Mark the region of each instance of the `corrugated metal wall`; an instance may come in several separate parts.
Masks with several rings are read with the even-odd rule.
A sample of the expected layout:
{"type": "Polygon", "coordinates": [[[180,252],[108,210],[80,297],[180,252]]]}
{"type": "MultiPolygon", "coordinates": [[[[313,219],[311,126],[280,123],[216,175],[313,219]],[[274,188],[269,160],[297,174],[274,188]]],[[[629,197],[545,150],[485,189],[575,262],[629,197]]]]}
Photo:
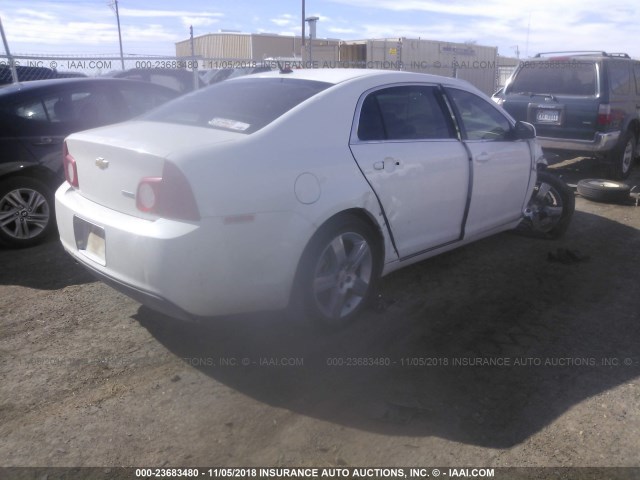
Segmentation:
{"type": "Polygon", "coordinates": [[[497,84],[497,48],[472,44],[462,44],[419,39],[398,38],[400,39],[379,39],[367,41],[367,68],[376,68],[395,69],[460,78],[468,81],[485,93],[490,94],[494,92],[497,84]]]}
{"type": "MultiPolygon", "coordinates": [[[[247,34],[220,33],[208,34],[194,38],[194,51],[195,55],[202,56],[206,58],[225,59],[252,60],[251,53],[252,49],[251,36],[247,34]]],[[[191,56],[191,48],[189,39],[176,44],[176,56],[191,56]]]]}
{"type": "Polygon", "coordinates": [[[273,35],[251,34],[252,56],[252,60],[259,61],[271,57],[299,57],[301,49],[301,37],[292,37],[273,35]]]}

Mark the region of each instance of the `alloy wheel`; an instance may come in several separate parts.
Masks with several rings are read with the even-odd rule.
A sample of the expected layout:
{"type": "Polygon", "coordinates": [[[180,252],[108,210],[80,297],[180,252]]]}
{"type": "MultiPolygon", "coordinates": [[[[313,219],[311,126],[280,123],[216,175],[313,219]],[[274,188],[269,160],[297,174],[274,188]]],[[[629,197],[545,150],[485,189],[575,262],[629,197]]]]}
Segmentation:
{"type": "Polygon", "coordinates": [[[358,233],[352,232],[344,232],[334,237],[322,252],[316,264],[312,285],[313,297],[319,311],[327,318],[338,320],[346,317],[361,305],[370,289],[373,277],[373,255],[368,240],[358,233]]]}
{"type": "Polygon", "coordinates": [[[9,237],[19,240],[24,240],[36,237],[42,233],[46,228],[50,220],[50,213],[49,204],[44,195],[36,190],[25,188],[18,188],[7,193],[0,200],[0,229],[9,237]]]}

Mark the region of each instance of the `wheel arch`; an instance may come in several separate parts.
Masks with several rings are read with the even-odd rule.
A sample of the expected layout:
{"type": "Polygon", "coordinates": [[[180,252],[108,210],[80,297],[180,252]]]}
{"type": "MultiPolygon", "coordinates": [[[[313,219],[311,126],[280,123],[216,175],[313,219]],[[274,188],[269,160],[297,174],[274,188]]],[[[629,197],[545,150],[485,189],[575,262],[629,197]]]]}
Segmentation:
{"type": "Polygon", "coordinates": [[[335,213],[318,226],[318,227],[308,240],[297,263],[295,277],[289,293],[289,304],[291,305],[297,292],[301,273],[304,262],[314,242],[322,232],[348,217],[356,218],[362,221],[370,228],[373,233],[377,251],[375,253],[379,258],[380,271],[378,275],[381,273],[385,257],[385,236],[383,232],[384,227],[377,222],[371,212],[362,207],[354,207],[335,213]]]}
{"type": "Polygon", "coordinates": [[[635,136],[636,144],[636,151],[635,153],[636,157],[640,155],[640,150],[638,147],[637,149],[639,142],[640,144],[640,120],[637,119],[639,118],[633,118],[629,123],[628,127],[626,128],[635,136]]]}
{"type": "Polygon", "coordinates": [[[41,181],[51,186],[53,191],[58,185],[56,183],[62,184],[64,180],[49,169],[38,164],[32,165],[16,162],[13,162],[0,165],[0,182],[15,177],[30,177],[41,181]]]}

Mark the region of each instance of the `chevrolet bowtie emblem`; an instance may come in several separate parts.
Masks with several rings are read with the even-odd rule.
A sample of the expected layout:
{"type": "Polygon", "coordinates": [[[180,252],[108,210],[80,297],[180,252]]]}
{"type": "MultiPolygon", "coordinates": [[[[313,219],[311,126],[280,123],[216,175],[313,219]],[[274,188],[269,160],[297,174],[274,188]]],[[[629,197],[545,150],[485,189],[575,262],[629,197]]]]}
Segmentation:
{"type": "Polygon", "coordinates": [[[108,168],[109,164],[109,161],[101,157],[97,157],[95,161],[95,165],[99,168],[104,170],[104,169],[108,168]]]}

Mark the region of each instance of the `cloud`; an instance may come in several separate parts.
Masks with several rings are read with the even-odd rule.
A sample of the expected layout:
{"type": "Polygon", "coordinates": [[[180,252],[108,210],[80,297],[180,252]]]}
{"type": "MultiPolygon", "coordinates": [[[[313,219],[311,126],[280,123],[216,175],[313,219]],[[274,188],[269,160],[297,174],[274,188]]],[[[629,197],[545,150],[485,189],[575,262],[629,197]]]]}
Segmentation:
{"type": "Polygon", "coordinates": [[[482,2],[467,0],[448,3],[431,0],[407,0],[400,2],[393,0],[328,0],[334,4],[341,5],[341,17],[351,10],[362,9],[363,13],[357,17],[363,23],[356,25],[339,22],[335,25],[327,26],[327,30],[341,35],[346,39],[380,38],[393,37],[424,38],[433,40],[461,42],[475,39],[480,45],[499,46],[501,55],[515,56],[516,45],[523,57],[541,51],[566,50],[585,50],[628,51],[634,56],[640,56],[640,47],[629,39],[637,37],[637,26],[640,22],[640,11],[637,7],[637,0],[620,0],[603,8],[602,3],[594,0],[527,0],[517,3],[500,0],[486,0],[482,2]],[[375,21],[383,14],[388,21],[383,22],[375,21]],[[404,22],[408,13],[412,17],[411,23],[404,22]]]}
{"type": "Polygon", "coordinates": [[[350,35],[358,33],[358,31],[354,29],[350,28],[332,27],[328,27],[327,29],[330,33],[350,35]]]}
{"type": "Polygon", "coordinates": [[[294,25],[297,21],[293,15],[287,14],[282,14],[278,16],[278,17],[270,19],[270,21],[278,26],[282,27],[294,25]]]}
{"type": "Polygon", "coordinates": [[[138,17],[144,18],[163,17],[171,18],[182,17],[223,17],[223,13],[211,12],[207,12],[164,10],[133,9],[120,7],[119,12],[121,16],[138,17]]]}
{"type": "MultiPolygon", "coordinates": [[[[506,0],[461,0],[454,2],[430,0],[328,0],[320,3],[321,9],[306,12],[308,16],[319,16],[318,35],[337,37],[342,39],[393,38],[403,37],[456,42],[475,40],[479,45],[498,46],[500,54],[514,56],[517,45],[522,57],[538,52],[568,49],[589,50],[624,51],[640,58],[640,44],[634,41],[640,21],[640,11],[635,0],[620,0],[606,6],[595,0],[527,0],[517,3],[506,0]]],[[[204,31],[212,25],[248,32],[273,31],[288,35],[301,35],[299,1],[274,14],[273,7],[242,0],[235,0],[212,8],[210,0],[182,0],[173,11],[169,2],[156,2],[157,7],[147,8],[142,0],[124,0],[119,3],[125,49],[132,53],[155,51],[159,54],[174,54],[174,42],[187,38],[190,24],[204,31]]],[[[47,51],[62,54],[114,52],[118,49],[115,15],[105,0],[67,0],[55,2],[40,0],[1,0],[0,13],[12,53],[43,53],[47,51]]]]}
{"type": "Polygon", "coordinates": [[[185,16],[181,18],[182,24],[187,27],[191,26],[196,27],[202,27],[209,26],[214,24],[219,23],[220,20],[216,18],[211,18],[193,17],[185,16]]]}

